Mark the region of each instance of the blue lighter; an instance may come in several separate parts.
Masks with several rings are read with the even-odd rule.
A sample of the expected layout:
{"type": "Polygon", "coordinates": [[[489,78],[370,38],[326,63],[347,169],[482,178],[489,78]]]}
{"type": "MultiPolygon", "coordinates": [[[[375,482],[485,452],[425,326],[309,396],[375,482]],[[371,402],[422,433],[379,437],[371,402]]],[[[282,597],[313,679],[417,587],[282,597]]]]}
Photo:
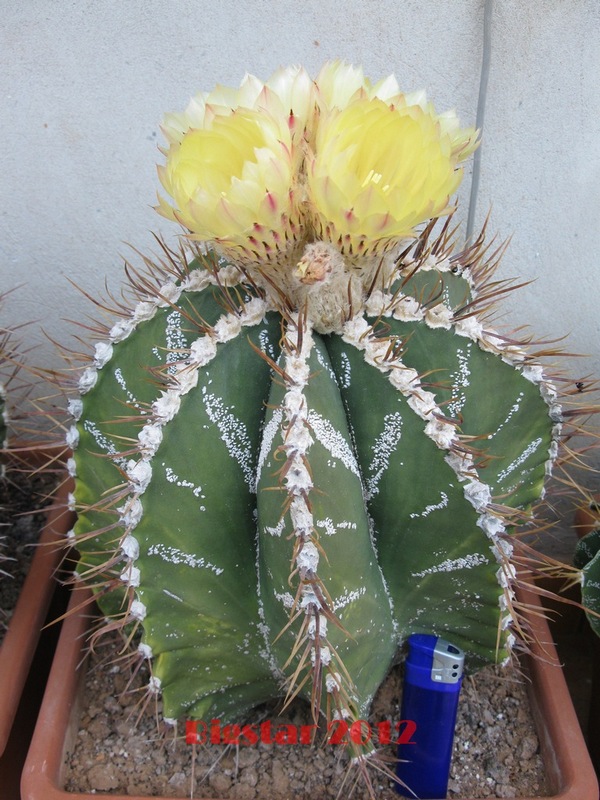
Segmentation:
{"type": "Polygon", "coordinates": [[[414,730],[410,744],[399,743],[397,775],[404,785],[397,785],[398,792],[407,797],[425,799],[446,798],[459,694],[461,688],[464,659],[464,652],[445,640],[434,635],[424,634],[413,634],[408,638],[409,650],[406,660],[401,712],[401,720],[413,720],[414,730]]]}

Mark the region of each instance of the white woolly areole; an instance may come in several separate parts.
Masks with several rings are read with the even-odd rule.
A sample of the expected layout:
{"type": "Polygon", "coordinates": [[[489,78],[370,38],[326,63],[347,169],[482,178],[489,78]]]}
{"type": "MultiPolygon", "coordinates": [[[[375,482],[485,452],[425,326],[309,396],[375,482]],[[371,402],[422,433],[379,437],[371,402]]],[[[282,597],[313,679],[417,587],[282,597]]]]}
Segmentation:
{"type": "MultiPolygon", "coordinates": [[[[325,678],[326,686],[326,691],[329,693],[336,691],[340,689],[342,685],[342,681],[340,673],[334,672],[336,673],[328,673],[325,678]]],[[[338,711],[338,713],[338,719],[340,716],[338,711]]],[[[335,719],[335,712],[334,717],[335,719]]]]}
{"type": "Polygon", "coordinates": [[[290,454],[297,453],[305,453],[310,447],[314,441],[311,435],[309,428],[304,419],[300,418],[295,420],[293,424],[288,429],[288,434],[283,446],[286,453],[290,454]]]}
{"type": "Polygon", "coordinates": [[[312,541],[306,541],[299,551],[295,561],[300,570],[306,572],[311,571],[315,574],[318,568],[319,556],[319,551],[312,541]]]}
{"type": "Polygon", "coordinates": [[[142,621],[145,619],[147,612],[146,606],[140,601],[136,599],[131,603],[130,612],[131,616],[135,619],[142,621]]]}
{"type": "Polygon", "coordinates": [[[365,311],[368,316],[377,317],[384,313],[390,301],[390,297],[388,294],[384,294],[380,289],[375,289],[367,299],[365,306],[365,311]]]}
{"type": "Polygon", "coordinates": [[[135,320],[131,318],[132,319],[122,319],[116,322],[111,329],[109,335],[111,342],[116,343],[120,342],[128,338],[128,336],[132,333],[136,326],[135,320]]]}
{"type": "Polygon", "coordinates": [[[242,328],[242,320],[236,315],[231,314],[223,316],[218,320],[213,329],[213,334],[217,342],[226,342],[238,336],[242,328]]]}
{"type": "Polygon", "coordinates": [[[557,403],[552,403],[549,408],[549,416],[552,421],[557,423],[561,423],[564,421],[563,412],[561,405],[557,403]]]}
{"type": "Polygon", "coordinates": [[[512,557],[514,550],[514,546],[508,539],[504,538],[498,538],[493,548],[492,548],[496,555],[499,561],[503,561],[512,557]]]}
{"type": "Polygon", "coordinates": [[[346,322],[343,326],[343,331],[342,336],[343,340],[353,345],[359,349],[365,349],[367,337],[371,329],[370,325],[362,315],[358,315],[346,322]]]}
{"type": "Polygon", "coordinates": [[[299,457],[294,457],[290,467],[287,471],[285,477],[285,484],[289,494],[298,495],[308,492],[313,488],[313,483],[311,475],[306,465],[299,457]]]}
{"type": "Polygon", "coordinates": [[[299,604],[301,609],[306,609],[313,605],[316,609],[321,609],[321,603],[315,592],[311,589],[309,585],[303,586],[303,594],[299,604]]]}
{"type": "Polygon", "coordinates": [[[245,310],[242,318],[244,326],[251,326],[258,325],[263,319],[268,310],[268,306],[266,302],[260,298],[256,297],[247,302],[245,306],[245,310]]]}
{"type": "Polygon", "coordinates": [[[152,469],[149,462],[142,460],[136,462],[132,460],[128,462],[127,469],[127,475],[130,481],[132,489],[136,494],[141,494],[145,491],[151,480],[152,474],[152,469]]]}
{"type": "Polygon", "coordinates": [[[505,532],[505,525],[501,519],[489,513],[484,513],[477,519],[477,524],[489,538],[493,539],[497,536],[505,532]]]}
{"type": "MultiPolygon", "coordinates": [[[[507,649],[510,653],[513,649],[517,641],[515,635],[511,633],[509,633],[506,638],[505,644],[507,649]]],[[[510,663],[511,657],[509,654],[501,663],[501,666],[504,667],[510,663]]]]}
{"type": "Polygon", "coordinates": [[[76,509],[76,498],[74,494],[70,492],[69,491],[67,498],[67,506],[69,511],[74,512],[76,509]]]}
{"type": "Polygon", "coordinates": [[[159,694],[161,687],[161,679],[155,676],[151,676],[148,683],[147,687],[147,691],[151,694],[159,694]]]}
{"type": "Polygon", "coordinates": [[[497,570],[496,575],[499,585],[504,589],[510,590],[516,577],[516,570],[513,564],[503,562],[501,567],[497,570]]]}
{"type": "Polygon", "coordinates": [[[129,586],[134,588],[139,586],[140,580],[140,570],[132,564],[128,564],[121,574],[120,579],[129,586]]]}
{"type": "Polygon", "coordinates": [[[210,362],[216,355],[217,351],[217,342],[210,336],[206,335],[194,341],[191,346],[190,351],[191,358],[197,366],[203,366],[210,362]]]}
{"type": "Polygon", "coordinates": [[[173,378],[177,390],[182,397],[187,394],[198,385],[199,375],[195,365],[189,365],[181,364],[177,366],[177,371],[173,378]]]}
{"type": "Polygon", "coordinates": [[[83,401],[79,398],[73,398],[68,401],[67,409],[69,413],[76,422],[80,419],[83,412],[83,401]]]}
{"type": "Polygon", "coordinates": [[[186,291],[201,291],[205,288],[212,282],[210,273],[203,269],[193,269],[182,283],[182,288],[186,291]]]}
{"type": "Polygon", "coordinates": [[[558,392],[555,386],[551,383],[547,381],[543,381],[540,386],[540,392],[544,400],[549,404],[554,404],[558,397],[558,392]]]}
{"type": "MultiPolygon", "coordinates": [[[[327,619],[323,615],[319,615],[319,637],[322,638],[326,637],[327,633],[327,619]]],[[[314,615],[310,620],[308,626],[308,634],[309,638],[313,639],[316,637],[317,629],[317,620],[314,615]]]]}
{"type": "Polygon", "coordinates": [[[162,426],[158,424],[149,424],[144,426],[138,435],[138,440],[140,445],[140,449],[144,456],[149,457],[155,454],[163,438],[163,433],[162,426]]]}
{"type": "Polygon", "coordinates": [[[431,393],[426,391],[415,391],[407,397],[407,402],[414,412],[424,420],[428,420],[435,412],[439,412],[437,405],[435,396],[431,393]]]}
{"type": "Polygon", "coordinates": [[[283,406],[287,418],[291,420],[301,414],[304,419],[306,415],[306,401],[304,395],[299,387],[293,387],[284,395],[283,406]]]}
{"type": "Polygon", "coordinates": [[[502,360],[506,363],[513,366],[522,364],[525,360],[527,355],[525,351],[520,346],[516,345],[503,343],[501,348],[502,356],[502,360]]]}
{"type": "Polygon", "coordinates": [[[400,296],[397,300],[393,308],[392,313],[393,317],[401,321],[410,322],[419,321],[425,318],[425,313],[419,302],[414,297],[408,296],[400,296]]]}
{"type": "Polygon", "coordinates": [[[364,356],[365,362],[377,368],[381,371],[388,371],[392,365],[385,360],[390,348],[390,343],[385,340],[380,340],[370,339],[366,344],[364,350],[364,356]]]}
{"type": "MultiPolygon", "coordinates": [[[[238,268],[233,265],[229,264],[228,265],[220,268],[218,274],[218,278],[220,283],[225,286],[233,286],[239,283],[242,277],[242,274],[238,268]]],[[[214,281],[211,275],[211,279],[214,281]]]]}
{"type": "Polygon", "coordinates": [[[113,352],[113,346],[108,342],[100,342],[95,345],[94,362],[94,366],[97,368],[101,368],[112,358],[113,352]]]}
{"type": "Polygon", "coordinates": [[[152,658],[153,653],[152,649],[149,645],[144,643],[140,643],[137,649],[138,653],[144,658],[148,660],[152,658]]]}
{"type": "Polygon", "coordinates": [[[458,335],[469,338],[474,341],[479,341],[483,336],[483,326],[475,316],[468,316],[470,317],[456,319],[454,323],[454,330],[458,335]]]}
{"type": "Polygon", "coordinates": [[[295,497],[292,502],[290,508],[290,515],[296,535],[305,538],[309,537],[313,531],[314,523],[313,516],[308,507],[303,497],[295,497]]]}
{"type": "Polygon", "coordinates": [[[76,449],[79,442],[79,432],[76,426],[71,426],[68,430],[66,434],[65,440],[68,447],[73,450],[76,449]]]}
{"type": "Polygon", "coordinates": [[[159,308],[166,308],[175,304],[179,299],[181,295],[181,287],[172,281],[170,281],[163,286],[161,286],[157,293],[156,304],[159,308]]]}
{"type": "Polygon", "coordinates": [[[304,387],[308,381],[310,374],[310,369],[304,358],[291,356],[285,360],[285,371],[291,382],[293,384],[297,387],[304,387]]]}
{"type": "Polygon", "coordinates": [[[474,480],[464,486],[464,493],[467,500],[479,511],[483,510],[491,501],[491,491],[489,486],[478,480],[474,480]]]}
{"type": "Polygon", "coordinates": [[[156,312],[157,304],[151,301],[140,301],[135,307],[133,314],[133,320],[136,324],[142,322],[152,319],[156,312]]]}
{"type": "Polygon", "coordinates": [[[124,555],[128,558],[135,560],[139,557],[139,544],[137,540],[134,536],[130,535],[126,535],[121,542],[121,550],[124,555]]]}
{"type": "Polygon", "coordinates": [[[95,367],[87,367],[81,375],[78,382],[79,393],[84,394],[91,390],[96,384],[98,376],[97,371],[95,367]]]}
{"type": "MultiPolygon", "coordinates": [[[[328,666],[331,662],[331,658],[332,658],[330,649],[326,646],[318,648],[319,652],[319,656],[320,662],[322,666],[328,666]]],[[[313,647],[311,651],[311,661],[313,665],[316,663],[316,648],[313,647]]]]}
{"type": "Polygon", "coordinates": [[[445,460],[453,470],[459,479],[459,480],[463,481],[470,477],[473,477],[476,473],[474,466],[473,459],[471,455],[467,453],[455,452],[450,452],[445,458],[445,460]]]}
{"type": "Polygon", "coordinates": [[[176,415],[179,410],[181,402],[181,396],[176,390],[169,390],[165,392],[161,392],[161,396],[152,404],[152,410],[155,417],[161,424],[171,421],[176,415]]]}
{"type": "Polygon", "coordinates": [[[434,417],[427,424],[425,428],[426,435],[435,442],[438,447],[442,449],[449,449],[456,438],[456,430],[454,426],[439,419],[434,417]]]}
{"type": "Polygon", "coordinates": [[[432,328],[437,328],[450,329],[453,319],[453,314],[452,310],[442,303],[426,310],[425,315],[425,320],[427,325],[432,328]]]}
{"type": "Polygon", "coordinates": [[[417,371],[411,368],[399,367],[392,369],[389,375],[389,382],[403,394],[407,394],[415,390],[415,389],[419,384],[419,376],[417,371]]]}
{"type": "Polygon", "coordinates": [[[179,300],[182,290],[181,286],[178,285],[173,282],[168,282],[159,289],[157,300],[157,305],[160,307],[167,307],[174,304],[179,300]]]}
{"type": "Polygon", "coordinates": [[[525,379],[535,384],[541,383],[544,379],[544,374],[543,369],[541,365],[534,364],[532,365],[526,365],[522,368],[521,373],[525,379]]]}
{"type": "Polygon", "coordinates": [[[119,523],[129,529],[135,528],[143,516],[143,507],[141,502],[138,497],[133,497],[126,505],[119,508],[117,510],[121,515],[119,521],[119,523]]]}
{"type": "Polygon", "coordinates": [[[411,274],[418,262],[418,267],[419,271],[430,271],[434,270],[444,272],[450,271],[452,266],[449,257],[441,258],[431,253],[425,259],[421,259],[410,261],[403,265],[403,273],[411,274]]]}
{"type": "Polygon", "coordinates": [[[67,471],[70,477],[76,477],[77,471],[75,458],[68,458],[66,464],[67,471]]]}
{"type": "Polygon", "coordinates": [[[514,619],[511,613],[507,613],[501,617],[501,628],[504,632],[510,627],[514,620],[514,619]]]}

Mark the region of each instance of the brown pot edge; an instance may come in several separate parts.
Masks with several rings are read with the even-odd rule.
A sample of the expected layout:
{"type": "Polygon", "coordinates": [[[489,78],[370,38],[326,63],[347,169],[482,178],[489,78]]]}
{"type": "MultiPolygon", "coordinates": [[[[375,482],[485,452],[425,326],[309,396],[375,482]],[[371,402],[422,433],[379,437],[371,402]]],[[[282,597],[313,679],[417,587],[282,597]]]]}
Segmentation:
{"type": "MultiPolygon", "coordinates": [[[[571,700],[546,619],[535,613],[530,616],[530,628],[540,644],[532,645],[533,655],[528,659],[532,678],[531,689],[532,708],[545,766],[549,771],[554,783],[554,793],[545,796],[560,800],[598,800],[598,781],[571,700]]],[[[61,784],[61,775],[71,714],[76,702],[75,694],[82,674],[76,671],[77,664],[81,667],[88,621],[85,610],[92,595],[86,590],[75,592],[70,604],[71,612],[64,623],[35,732],[24,769],[21,784],[22,800],[97,800],[98,794],[65,792],[61,784]],[[86,606],[79,614],[74,611],[80,605],[86,606]]],[[[540,598],[529,590],[520,590],[519,594],[523,603],[541,610],[540,598]]],[[[147,800],[148,797],[105,793],[112,800],[147,800]]],[[[519,800],[541,800],[537,797],[519,800]]],[[[154,800],[168,800],[160,797],[154,800]]]]}
{"type": "MultiPolygon", "coordinates": [[[[64,536],[75,517],[67,509],[68,486],[65,473],[65,478],[55,493],[52,503],[46,511],[46,521],[41,531],[39,540],[7,630],[0,649],[0,695],[3,699],[0,709],[0,757],[5,750],[20,700],[42,629],[55,588],[54,576],[64,556],[64,536]]],[[[19,451],[19,460],[26,466],[38,466],[50,456],[55,457],[54,450],[50,451],[30,450],[22,447],[19,451]]]]}

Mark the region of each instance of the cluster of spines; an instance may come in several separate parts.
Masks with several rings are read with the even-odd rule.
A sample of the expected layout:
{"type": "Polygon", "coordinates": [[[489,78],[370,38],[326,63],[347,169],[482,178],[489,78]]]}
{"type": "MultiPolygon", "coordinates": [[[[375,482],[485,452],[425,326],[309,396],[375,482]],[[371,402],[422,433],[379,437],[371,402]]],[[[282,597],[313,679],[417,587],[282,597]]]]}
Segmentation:
{"type": "MultiPolygon", "coordinates": [[[[490,540],[492,551],[499,565],[497,576],[500,589],[501,629],[507,632],[513,623],[515,568],[511,562],[513,546],[505,534],[507,527],[515,525],[516,509],[502,508],[492,502],[491,488],[481,480],[476,466],[476,454],[462,439],[456,420],[449,418],[437,404],[435,395],[426,389],[417,371],[406,366],[402,360],[403,343],[377,335],[377,324],[389,316],[405,322],[422,322],[432,328],[442,328],[472,340],[482,349],[500,356],[509,365],[519,370],[526,379],[538,385],[549,407],[549,415],[554,422],[553,439],[546,464],[546,474],[550,475],[557,455],[562,426],[562,412],[555,387],[545,377],[541,364],[530,361],[523,346],[507,339],[492,329],[487,329],[471,307],[468,313],[453,310],[440,296],[428,304],[398,290],[394,292],[375,290],[367,301],[365,312],[344,324],[343,339],[364,352],[365,361],[386,375],[393,386],[405,397],[410,408],[425,422],[424,433],[442,450],[447,451],[446,460],[464,486],[464,496],[479,514],[478,524],[490,540]],[[375,318],[375,325],[367,317],[375,318]]],[[[459,273],[469,284],[473,296],[477,300],[477,282],[470,268],[464,265],[465,253],[459,260],[439,251],[439,238],[430,253],[422,252],[415,262],[407,259],[400,263],[395,279],[401,280],[414,274],[416,269],[435,269],[440,272],[459,273]]],[[[514,634],[508,631],[506,641],[509,652],[515,641],[514,634]]],[[[472,250],[481,247],[479,242],[472,250]]]]}
{"type": "Polygon", "coordinates": [[[284,669],[298,656],[292,676],[288,681],[288,700],[296,696],[306,679],[306,674],[312,676],[311,705],[316,722],[321,706],[321,692],[325,675],[325,687],[328,694],[327,707],[333,706],[333,717],[352,717],[354,686],[342,662],[327,637],[328,624],[341,625],[331,607],[331,600],[318,574],[320,551],[311,505],[310,494],[316,489],[310,465],[310,449],[314,440],[311,434],[310,411],[304,391],[310,378],[309,357],[314,346],[312,332],[306,319],[301,314],[288,318],[288,329],[283,341],[283,359],[280,365],[273,365],[286,390],[281,407],[281,413],[273,418],[280,423],[281,444],[275,451],[283,453],[284,463],[276,475],[285,497],[282,506],[281,525],[288,513],[292,526],[293,553],[289,583],[298,578],[296,598],[289,597],[290,624],[298,618],[302,618],[294,646],[284,669]],[[299,676],[306,671],[304,679],[299,681],[299,676]]]}
{"type": "MultiPolygon", "coordinates": [[[[140,551],[134,532],[143,515],[142,496],[151,482],[153,458],[162,440],[164,426],[175,418],[182,398],[197,385],[199,369],[212,361],[217,353],[218,346],[236,337],[243,327],[257,325],[268,311],[264,300],[257,295],[240,304],[224,303],[224,312],[214,326],[208,326],[197,320],[193,320],[200,334],[185,352],[173,353],[161,379],[164,387],[150,407],[139,411],[141,426],[137,441],[130,449],[122,453],[108,452],[109,456],[122,466],[126,483],[124,487],[116,487],[115,492],[106,500],[107,504],[123,503],[115,509],[119,516],[114,526],[118,531],[119,545],[106,563],[85,573],[87,581],[96,573],[102,575],[120,564],[118,580],[110,580],[105,588],[110,591],[120,584],[127,587],[127,609],[120,619],[103,624],[102,632],[132,623],[134,628],[146,618],[146,608],[134,593],[140,582],[140,572],[135,563],[140,551]]],[[[183,292],[199,292],[210,286],[224,288],[239,284],[240,273],[234,268],[220,266],[203,257],[203,265],[190,271],[185,262],[185,272],[175,273],[152,294],[144,285],[144,292],[131,313],[125,315],[107,331],[107,339],[96,343],[93,363],[84,368],[78,383],[78,396],[70,400],[68,407],[74,423],[67,431],[66,442],[70,450],[76,450],[79,437],[77,425],[83,410],[82,396],[94,388],[100,370],[110,363],[114,345],[128,338],[140,323],[151,319],[159,308],[175,307],[183,292]]],[[[154,695],[160,691],[160,679],[152,676],[148,688],[149,694],[154,695]]],[[[138,648],[139,654],[147,659],[153,658],[150,646],[142,642],[138,648]]],[[[70,476],[76,478],[76,462],[72,457],[67,460],[70,476]]],[[[71,510],[78,510],[75,496],[71,495],[69,503],[71,510]]],[[[76,544],[75,532],[68,533],[70,543],[76,544]]]]}
{"type": "MultiPolygon", "coordinates": [[[[480,514],[480,525],[490,538],[500,567],[499,578],[503,629],[512,621],[514,567],[511,562],[512,545],[504,535],[506,525],[516,522],[509,509],[507,518],[492,504],[489,490],[478,478],[473,455],[461,440],[455,421],[448,418],[436,404],[434,395],[424,388],[420,376],[403,365],[401,344],[382,338],[366,316],[381,319],[390,316],[405,320],[422,320],[431,327],[452,328],[457,335],[469,337],[482,348],[499,355],[510,365],[519,369],[525,378],[539,385],[555,425],[548,469],[556,455],[561,430],[562,414],[554,386],[545,379],[540,364],[527,354],[524,345],[484,327],[476,307],[487,312],[493,307],[494,296],[507,290],[495,286],[487,293],[483,287],[494,270],[483,258],[482,238],[463,254],[450,256],[448,224],[432,246],[427,246],[428,231],[400,261],[396,278],[431,266],[441,271],[461,272],[471,285],[475,299],[462,309],[452,311],[442,302],[426,304],[400,292],[373,291],[368,301],[365,314],[355,316],[344,326],[344,339],[364,352],[366,361],[388,375],[390,382],[404,395],[416,414],[425,421],[425,432],[440,448],[449,451],[448,462],[465,485],[465,496],[480,514]]],[[[205,329],[187,354],[171,363],[169,383],[152,408],[133,451],[138,455],[127,462],[128,488],[119,523],[123,528],[120,557],[126,562],[120,579],[134,590],[136,582],[134,529],[139,512],[139,497],[147,485],[148,464],[160,438],[160,428],[174,416],[177,399],[192,387],[196,370],[211,359],[218,343],[236,335],[244,324],[255,324],[269,308],[262,298],[256,297],[241,316],[239,311],[228,311],[214,328],[205,329]]],[[[85,369],[79,381],[79,391],[83,395],[93,387],[96,373],[110,360],[112,345],[128,337],[139,323],[151,317],[158,307],[173,305],[184,290],[200,290],[209,285],[237,284],[242,276],[235,268],[188,270],[184,269],[156,289],[145,284],[139,289],[145,296],[108,331],[108,341],[98,343],[93,364],[85,369]]],[[[326,634],[326,619],[306,591],[302,600],[307,610],[306,636],[313,641],[311,658],[322,665],[328,658],[326,647],[319,644],[326,634]]],[[[295,559],[298,570],[318,561],[318,549],[309,535],[297,537],[295,559]]],[[[131,591],[127,620],[142,621],[145,611],[131,591]]],[[[310,345],[310,334],[300,316],[296,321],[296,329],[304,331],[301,353],[310,345]]],[[[336,691],[339,672],[332,669],[326,683],[328,690],[336,691]]],[[[74,426],[67,435],[67,445],[74,448],[78,442],[74,426]]],[[[75,418],[80,410],[79,401],[75,400],[69,404],[75,418]]],[[[273,307],[290,320],[290,311],[275,303],[273,307]]],[[[288,393],[292,411],[292,392],[297,387],[295,377],[288,393]]],[[[292,365],[287,364],[284,370],[288,375],[292,365]]],[[[299,347],[297,343],[288,348],[290,352],[299,347]]],[[[143,655],[151,656],[146,645],[143,655]]]]}

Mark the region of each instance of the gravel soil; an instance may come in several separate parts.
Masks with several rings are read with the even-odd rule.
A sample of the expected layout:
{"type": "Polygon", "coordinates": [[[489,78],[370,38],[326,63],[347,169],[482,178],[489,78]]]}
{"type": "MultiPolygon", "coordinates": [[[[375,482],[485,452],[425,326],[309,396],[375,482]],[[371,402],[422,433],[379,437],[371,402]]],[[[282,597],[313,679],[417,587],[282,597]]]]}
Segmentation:
{"type": "MultiPolygon", "coordinates": [[[[80,727],[67,764],[66,789],[72,792],[84,791],[205,798],[229,798],[233,800],[335,798],[344,784],[340,797],[366,798],[367,794],[360,782],[352,793],[357,774],[349,770],[344,746],[255,744],[246,746],[186,744],[183,724],[175,731],[158,730],[156,711],[161,710],[154,698],[148,698],[143,688],[148,679],[141,668],[133,679],[122,658],[117,660],[118,642],[109,640],[91,658],[87,674],[80,727]]],[[[449,792],[450,798],[527,797],[543,795],[546,789],[537,736],[531,720],[524,681],[515,668],[489,667],[464,681],[460,700],[449,792]]],[[[371,720],[373,728],[379,720],[399,720],[401,692],[401,667],[391,672],[374,701],[371,720]]],[[[270,720],[273,729],[282,724],[307,725],[311,722],[307,708],[299,702],[280,715],[277,706],[260,708],[250,722],[270,720]]],[[[375,795],[383,800],[398,800],[391,781],[378,770],[369,769],[375,795]]],[[[381,752],[393,764],[394,748],[390,745],[381,752]]]]}

